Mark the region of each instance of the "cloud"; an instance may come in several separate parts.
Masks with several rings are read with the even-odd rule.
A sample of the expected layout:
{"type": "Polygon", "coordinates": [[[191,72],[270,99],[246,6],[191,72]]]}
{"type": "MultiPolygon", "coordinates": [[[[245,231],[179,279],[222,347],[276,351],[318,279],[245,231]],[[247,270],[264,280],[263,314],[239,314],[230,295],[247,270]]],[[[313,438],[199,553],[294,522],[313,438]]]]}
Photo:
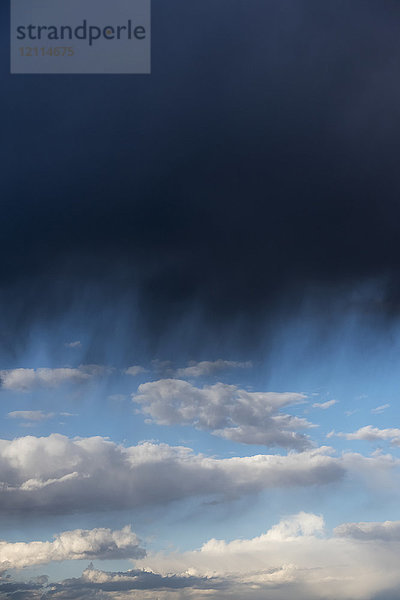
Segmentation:
{"type": "Polygon", "coordinates": [[[321,403],[315,403],[311,406],[313,406],[313,408],[318,408],[324,410],[325,410],[331,407],[336,404],[337,404],[338,401],[333,399],[333,400],[328,401],[321,403]]]}
{"type": "Polygon", "coordinates": [[[127,399],[129,397],[125,394],[112,394],[107,397],[108,399],[109,400],[113,402],[121,402],[127,399]]]}
{"type": "Polygon", "coordinates": [[[375,408],[371,409],[371,413],[374,414],[380,414],[390,407],[390,404],[388,403],[383,405],[378,406],[375,408]]]}
{"type": "Polygon", "coordinates": [[[81,342],[79,341],[71,341],[73,342],[68,342],[64,344],[65,347],[73,349],[74,348],[81,348],[82,346],[81,342]]]}
{"type": "Polygon", "coordinates": [[[342,437],[348,440],[359,440],[372,442],[381,441],[388,441],[394,445],[400,445],[400,428],[394,428],[380,429],[369,425],[363,427],[352,433],[336,433],[337,437],[342,437]]]}
{"type": "Polygon", "coordinates": [[[400,542],[400,521],[386,521],[384,522],[369,522],[349,523],[345,523],[335,528],[334,533],[340,537],[346,537],[361,540],[379,540],[391,542],[400,542]]]}
{"type": "Polygon", "coordinates": [[[9,390],[25,392],[40,388],[54,388],[64,384],[77,384],[86,382],[96,377],[106,374],[110,370],[105,367],[97,365],[83,365],[78,368],[44,368],[32,369],[22,368],[0,371],[0,387],[9,390]]]}
{"type": "Polygon", "coordinates": [[[58,534],[52,542],[45,542],[37,541],[26,543],[10,543],[0,540],[0,569],[18,569],[47,563],[55,561],[91,559],[106,560],[132,558],[143,558],[146,553],[140,546],[137,536],[132,532],[129,525],[120,530],[114,531],[103,528],[88,530],[79,529],[58,534]]]}
{"type": "Polygon", "coordinates": [[[165,505],[171,502],[191,497],[203,498],[209,496],[226,501],[244,495],[257,493],[266,489],[318,486],[340,481],[347,470],[342,460],[330,455],[331,450],[327,448],[314,449],[300,454],[276,455],[260,455],[219,459],[194,453],[188,448],[148,443],[125,447],[100,437],[70,439],[57,433],[46,437],[25,436],[14,440],[0,440],[0,509],[3,514],[68,514],[76,512],[85,512],[165,505]]]}
{"type": "MultiPolygon", "coordinates": [[[[95,569],[90,565],[79,578],[65,580],[61,583],[48,587],[46,597],[60,598],[60,594],[71,594],[78,593],[78,596],[71,596],[81,598],[86,593],[93,594],[105,592],[106,598],[111,597],[117,592],[128,593],[129,598],[136,598],[136,594],[131,596],[131,591],[137,590],[150,591],[169,590],[173,591],[186,590],[192,591],[199,590],[217,590],[222,587],[226,587],[223,582],[216,578],[198,577],[189,574],[175,575],[162,575],[150,571],[140,570],[132,570],[124,572],[106,572],[95,569]]],[[[62,598],[72,597],[61,595],[62,598]]]]}
{"type": "MultiPolygon", "coordinates": [[[[400,591],[400,574],[398,568],[398,557],[400,550],[400,522],[364,523],[345,523],[335,528],[332,534],[327,533],[322,515],[300,512],[283,518],[264,533],[256,537],[227,540],[210,539],[198,549],[181,553],[175,551],[147,554],[139,550],[134,569],[127,571],[106,572],[95,568],[91,563],[79,578],[67,579],[58,583],[48,583],[46,576],[31,583],[33,592],[41,586],[46,598],[61,600],[100,598],[107,600],[186,600],[198,600],[202,598],[236,600],[262,600],[267,597],[271,600],[375,600],[386,598],[397,598],[400,591]]],[[[127,540],[119,545],[123,551],[131,543],[135,552],[136,539],[129,529],[118,532],[107,530],[93,530],[104,532],[93,541],[79,540],[78,545],[69,540],[63,545],[62,554],[102,554],[102,549],[113,532],[117,539],[126,530],[127,540]]],[[[12,598],[11,593],[19,587],[30,585],[8,580],[9,591],[1,596],[4,577],[0,582],[0,598],[12,598]]],[[[45,554],[58,555],[46,550],[45,554]]],[[[114,551],[107,546],[107,553],[114,551]]],[[[73,539],[77,532],[71,532],[73,539]]]]}
{"type": "Polygon", "coordinates": [[[252,367],[252,361],[240,362],[219,359],[215,361],[200,361],[202,362],[191,361],[187,367],[177,369],[175,372],[176,377],[188,378],[207,377],[228,369],[247,369],[252,367]]]}
{"type": "Polygon", "coordinates": [[[312,599],[368,600],[387,590],[400,590],[400,574],[398,570],[398,554],[400,550],[399,523],[373,523],[367,536],[358,537],[348,534],[352,527],[363,527],[368,524],[346,524],[336,528],[333,535],[328,535],[325,530],[324,519],[319,515],[301,512],[295,515],[284,518],[262,535],[249,539],[238,539],[230,541],[211,539],[198,550],[182,553],[162,553],[150,555],[137,562],[138,566],[164,574],[169,573],[183,574],[188,572],[204,577],[213,577],[226,582],[228,589],[208,596],[214,599],[221,597],[235,599],[248,598],[260,600],[267,597],[271,600],[312,599]]]}
{"type": "Polygon", "coordinates": [[[131,376],[136,376],[147,371],[144,367],[137,365],[136,366],[132,366],[126,369],[125,369],[124,373],[131,376]]]}
{"type": "MultiPolygon", "coordinates": [[[[186,32],[192,44],[172,43],[166,30],[158,35],[160,72],[177,85],[166,86],[163,78],[154,77],[133,103],[122,82],[116,82],[106,107],[97,102],[98,89],[88,86],[82,93],[82,103],[72,111],[61,82],[56,84],[60,100],[52,113],[24,128],[22,122],[42,110],[41,95],[35,93],[33,77],[27,84],[30,107],[21,107],[21,126],[12,127],[11,119],[2,132],[6,144],[18,146],[31,177],[19,180],[16,201],[4,205],[0,253],[8,259],[0,264],[1,312],[12,344],[19,345],[19,333],[28,339],[35,324],[44,322],[50,332],[57,317],[72,322],[77,303],[92,333],[102,329],[105,343],[122,328],[114,326],[122,303],[131,316],[139,305],[139,321],[151,342],[174,330],[181,337],[182,316],[195,309],[203,316],[189,335],[195,348],[214,333],[218,344],[226,332],[229,346],[239,340],[250,347],[265,334],[264,319],[279,326],[281,315],[297,314],[308,300],[314,312],[334,331],[334,315],[350,299],[350,311],[374,316],[398,314],[400,240],[395,227],[400,211],[397,201],[397,175],[392,148],[399,136],[396,60],[400,49],[393,23],[397,23],[397,2],[391,2],[383,15],[378,2],[346,2],[338,15],[335,3],[325,3],[325,13],[307,9],[306,4],[266,2],[246,4],[246,21],[265,24],[252,30],[252,43],[240,42],[238,53],[232,51],[231,40],[240,39],[244,17],[241,3],[204,1],[204,14],[188,6],[183,16],[179,1],[160,8],[160,21],[170,18],[186,32]],[[126,131],[127,119],[142,115],[139,144],[126,147],[123,155],[111,152],[118,142],[115,132],[126,131]],[[97,157],[104,167],[100,181],[97,160],[86,165],[85,182],[78,176],[64,185],[66,157],[72,170],[81,174],[86,156],[97,157]],[[48,164],[45,178],[29,153],[28,138],[36,141],[48,164]],[[209,29],[209,48],[197,70],[187,71],[187,61],[193,64],[204,46],[202,32],[209,29]],[[366,64],[365,57],[373,35],[382,40],[379,56],[366,64]],[[354,291],[377,279],[381,294],[359,294],[354,308],[354,291]],[[77,151],[75,138],[84,118],[93,134],[82,140],[77,151]],[[223,65],[225,83],[212,91],[213,73],[223,65]],[[104,318],[104,305],[113,307],[115,318],[104,318]],[[169,42],[174,61],[161,53],[169,42]],[[302,53],[297,52],[304,39],[311,40],[302,53]],[[325,65],[338,65],[327,78],[325,65]],[[60,130],[67,110],[69,128],[60,130]],[[346,102],[334,101],[340,89],[346,102]],[[32,189],[36,190],[37,203],[30,202],[32,189]],[[350,24],[358,22],[357,40],[350,24]],[[379,103],[376,99],[376,89],[382,90],[379,103]],[[57,188],[57,203],[50,191],[57,188]],[[108,127],[97,127],[107,119],[108,127]],[[378,193],[382,204],[375,206],[378,193]],[[164,97],[162,106],[155,100],[164,97]]],[[[4,161],[4,193],[10,198],[21,164],[11,152],[4,161]]],[[[19,91],[10,88],[2,103],[4,115],[19,98],[19,91]]],[[[126,326],[131,345],[137,346],[139,336],[126,326]]],[[[129,123],[127,135],[133,135],[134,126],[129,123]]]]}
{"type": "Polygon", "coordinates": [[[0,578],[0,599],[25,600],[35,600],[33,599],[41,600],[43,597],[43,593],[48,581],[48,577],[44,575],[32,579],[28,581],[15,581],[8,575],[3,574],[0,578]]]}
{"type": "Polygon", "coordinates": [[[157,423],[163,425],[192,425],[199,429],[208,430],[217,435],[233,441],[249,444],[258,444],[303,450],[311,446],[308,437],[295,431],[312,427],[311,423],[304,419],[281,413],[280,409],[289,405],[295,405],[303,401],[307,397],[299,393],[248,392],[231,385],[219,383],[201,388],[196,387],[185,381],[177,379],[163,379],[158,381],[145,383],[138,387],[138,392],[132,395],[133,401],[141,406],[142,412],[150,417],[157,423]]]}
{"type": "MultiPolygon", "coordinates": [[[[38,410],[34,410],[32,411],[15,411],[9,412],[7,416],[12,419],[17,419],[35,422],[38,422],[50,419],[54,417],[56,413],[44,413],[38,410]]],[[[63,413],[62,412],[63,416],[67,416],[67,413],[63,413]]]]}

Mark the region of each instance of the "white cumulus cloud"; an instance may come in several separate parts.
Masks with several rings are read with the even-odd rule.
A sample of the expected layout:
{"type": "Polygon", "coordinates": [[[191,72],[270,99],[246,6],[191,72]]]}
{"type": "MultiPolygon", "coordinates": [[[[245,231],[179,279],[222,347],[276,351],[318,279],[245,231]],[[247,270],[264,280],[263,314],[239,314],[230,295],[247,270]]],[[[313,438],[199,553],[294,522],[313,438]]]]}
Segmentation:
{"type": "Polygon", "coordinates": [[[342,437],[348,440],[359,440],[372,442],[381,441],[388,441],[394,445],[400,445],[400,428],[392,428],[380,429],[369,425],[361,428],[354,432],[350,433],[342,433],[342,432],[335,434],[339,437],[342,437]]]}
{"type": "Polygon", "coordinates": [[[211,539],[198,550],[182,553],[167,553],[151,554],[135,563],[147,570],[153,570],[161,574],[174,573],[178,576],[189,572],[199,577],[215,578],[226,583],[227,587],[219,591],[210,590],[209,599],[226,598],[237,600],[241,598],[279,600],[318,600],[322,598],[332,600],[370,600],[382,593],[390,591],[388,598],[398,597],[393,591],[400,592],[400,573],[398,567],[398,554],[400,550],[399,523],[373,523],[368,529],[367,524],[346,524],[338,527],[331,536],[326,533],[323,518],[319,515],[302,512],[283,519],[260,536],[249,539],[239,539],[231,541],[211,539]],[[367,529],[366,536],[349,535],[352,526],[367,529]]]}
{"type": "Polygon", "coordinates": [[[116,532],[101,530],[67,532],[56,537],[54,542],[35,542],[28,544],[5,544],[4,550],[13,556],[2,565],[12,564],[27,565],[67,558],[111,558],[133,554],[134,569],[127,571],[106,572],[95,568],[90,564],[80,577],[68,579],[52,585],[45,576],[25,584],[0,578],[0,595],[6,590],[5,598],[14,598],[13,594],[27,592],[25,598],[41,598],[40,591],[53,600],[81,600],[102,598],[108,600],[198,600],[205,598],[212,600],[266,600],[377,600],[398,598],[400,594],[400,573],[398,567],[398,558],[400,550],[400,522],[394,521],[363,523],[345,523],[336,527],[332,534],[326,531],[323,516],[311,513],[301,512],[282,519],[259,536],[232,540],[210,539],[198,549],[181,553],[172,551],[146,554],[129,528],[116,532]],[[32,544],[39,544],[35,553],[32,544]]]}
{"type": "Polygon", "coordinates": [[[46,437],[25,436],[14,440],[0,440],[0,509],[3,513],[26,514],[38,513],[59,514],[145,507],[156,504],[164,505],[183,498],[212,496],[224,500],[273,488],[322,485],[341,480],[346,471],[341,459],[331,456],[328,447],[284,455],[260,455],[219,459],[195,453],[188,448],[149,443],[125,447],[100,437],[71,439],[56,433],[46,437]]]}
{"type": "Polygon", "coordinates": [[[186,381],[177,379],[163,379],[153,382],[145,383],[139,386],[137,393],[132,396],[135,403],[140,404],[143,413],[149,416],[157,423],[163,425],[192,425],[200,429],[209,430],[220,437],[248,444],[258,444],[303,450],[311,446],[308,436],[297,432],[314,426],[305,419],[292,416],[281,412],[282,407],[297,404],[305,400],[305,395],[297,393],[249,392],[232,385],[221,383],[200,388],[194,386],[186,381]]]}
{"type": "Polygon", "coordinates": [[[64,532],[55,536],[54,540],[50,542],[35,541],[26,543],[22,542],[10,543],[0,540],[0,569],[21,568],[48,563],[54,561],[92,559],[102,559],[106,560],[126,558],[143,558],[146,553],[140,546],[137,537],[132,531],[129,525],[122,529],[114,531],[104,528],[85,530],[80,529],[64,532]]]}

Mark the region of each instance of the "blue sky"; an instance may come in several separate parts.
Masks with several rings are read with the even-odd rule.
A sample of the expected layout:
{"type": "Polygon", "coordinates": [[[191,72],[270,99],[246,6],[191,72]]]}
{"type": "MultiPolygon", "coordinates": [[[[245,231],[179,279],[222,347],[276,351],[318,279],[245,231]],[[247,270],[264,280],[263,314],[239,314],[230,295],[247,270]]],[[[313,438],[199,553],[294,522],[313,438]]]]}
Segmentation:
{"type": "MultiPolygon", "coordinates": [[[[126,506],[97,504],[93,495],[72,508],[67,505],[57,508],[57,499],[35,497],[34,486],[31,506],[22,514],[5,509],[2,525],[8,543],[51,540],[55,533],[103,527],[117,531],[129,523],[147,550],[146,569],[160,563],[159,552],[167,562],[170,554],[194,551],[213,538],[231,540],[258,537],[285,517],[303,512],[324,517],[326,536],[343,523],[390,521],[396,523],[398,519],[397,468],[399,429],[385,437],[385,431],[396,428],[397,409],[396,370],[398,352],[396,342],[388,343],[373,329],[360,332],[358,324],[353,324],[353,334],[348,336],[349,321],[317,348],[303,335],[307,325],[288,325],[274,346],[245,361],[202,356],[203,360],[173,361],[174,352],[162,358],[122,364],[88,365],[82,362],[86,353],[85,342],[70,338],[60,339],[56,362],[46,353],[42,338],[32,341],[20,363],[2,371],[2,439],[7,440],[43,438],[45,447],[54,434],[70,441],[95,437],[107,445],[143,448],[143,452],[169,452],[174,446],[185,447],[189,457],[199,455],[217,461],[267,455],[294,459],[329,445],[330,466],[322,464],[317,475],[307,474],[297,484],[294,472],[280,484],[279,466],[277,483],[262,482],[264,476],[247,473],[249,490],[234,479],[228,483],[234,487],[225,495],[223,486],[195,488],[188,495],[184,488],[171,495],[162,486],[153,493],[151,480],[144,484],[142,499],[129,498],[126,506]],[[260,419],[287,392],[290,398],[274,409],[274,416],[286,414],[307,421],[308,427],[293,425],[282,429],[306,434],[308,446],[300,448],[290,441],[287,448],[275,443],[254,443],[253,439],[258,432],[265,434],[272,425],[260,422],[242,444],[213,434],[213,427],[200,419],[214,419],[216,401],[219,411],[233,409],[241,403],[237,390],[250,395],[249,411],[258,392],[262,394],[260,419]],[[213,397],[196,398],[196,393],[218,388],[213,397]],[[366,426],[374,428],[375,440],[361,433],[366,426]],[[227,396],[222,405],[221,387],[226,386],[227,396]],[[164,389],[161,406],[158,401],[160,389],[164,389]],[[40,357],[40,362],[30,362],[30,356],[40,357]],[[165,391],[166,382],[173,388],[171,392],[165,391]],[[362,335],[364,342],[361,349],[358,341],[362,335]],[[349,433],[361,439],[347,439],[349,433]],[[175,386],[183,386],[183,395],[175,386]]],[[[21,574],[27,579],[46,573],[56,580],[78,577],[88,564],[81,560],[65,560],[43,566],[26,565],[21,574]]],[[[127,572],[134,563],[125,559],[93,560],[95,567],[104,571],[127,572]]],[[[53,450],[44,461],[69,461],[69,451],[62,442],[60,450],[53,450]]],[[[111,468],[99,489],[112,487],[114,474],[111,468]]],[[[68,479],[49,483],[68,493],[68,479]]],[[[78,477],[84,487],[88,474],[81,473],[78,477]]],[[[38,475],[41,482],[51,479],[48,475],[38,475]]],[[[242,415],[239,424],[249,418],[242,415]]]]}

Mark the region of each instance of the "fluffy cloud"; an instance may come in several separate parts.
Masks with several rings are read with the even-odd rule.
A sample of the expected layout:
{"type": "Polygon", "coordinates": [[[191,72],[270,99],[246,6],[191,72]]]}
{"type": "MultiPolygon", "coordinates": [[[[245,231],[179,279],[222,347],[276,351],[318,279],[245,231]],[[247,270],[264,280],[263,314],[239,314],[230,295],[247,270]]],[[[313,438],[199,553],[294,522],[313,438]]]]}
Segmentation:
{"type": "Polygon", "coordinates": [[[83,365],[78,368],[50,368],[28,369],[22,368],[0,371],[0,383],[2,388],[15,391],[28,392],[34,389],[41,388],[53,388],[63,384],[74,384],[86,382],[97,376],[105,374],[109,369],[96,365],[83,365]]]}
{"type": "MultiPolygon", "coordinates": [[[[283,520],[264,534],[254,538],[228,541],[211,539],[198,550],[184,553],[150,555],[137,563],[145,569],[153,569],[160,573],[190,573],[204,577],[213,577],[226,582],[229,588],[208,596],[213,599],[222,597],[237,599],[245,597],[258,600],[267,597],[271,600],[308,599],[362,599],[369,600],[388,590],[400,590],[400,574],[398,569],[399,537],[391,539],[391,543],[385,543],[382,537],[370,535],[362,540],[343,536],[343,530],[339,526],[332,537],[325,534],[322,516],[300,513],[283,520]]],[[[387,524],[382,524],[384,529],[391,529],[387,524]]],[[[398,528],[398,523],[393,523],[393,529],[398,528]]],[[[376,530],[380,524],[372,524],[376,530]]],[[[350,527],[351,523],[341,527],[350,527]]],[[[361,527],[366,524],[354,524],[361,527]]]]}
{"type": "Polygon", "coordinates": [[[177,369],[175,373],[176,377],[189,378],[194,378],[210,376],[228,369],[252,368],[252,361],[240,362],[219,359],[215,361],[202,361],[198,362],[190,361],[187,367],[177,369]]]}
{"type": "MultiPolygon", "coordinates": [[[[331,536],[326,532],[323,516],[301,512],[285,518],[261,535],[250,539],[238,539],[230,541],[211,539],[199,549],[183,553],[174,552],[143,555],[135,559],[135,568],[125,572],[105,572],[89,566],[79,578],[69,579],[50,585],[45,577],[26,584],[0,580],[0,598],[14,598],[15,590],[21,590],[20,598],[41,598],[36,593],[40,587],[46,598],[57,600],[83,600],[87,598],[100,598],[106,600],[173,600],[200,600],[205,597],[211,600],[227,599],[274,600],[380,600],[398,598],[400,593],[400,574],[398,568],[398,557],[400,550],[400,522],[368,523],[346,523],[337,527],[331,536]]],[[[88,553],[92,552],[93,543],[83,544],[89,548],[88,553]]],[[[79,544],[72,552],[80,553],[79,544]]],[[[66,543],[66,554],[71,544],[66,543]]]]}
{"type": "Polygon", "coordinates": [[[378,441],[388,441],[394,445],[400,445],[400,428],[394,428],[380,429],[369,425],[363,427],[352,433],[339,433],[335,434],[339,437],[342,437],[348,440],[360,440],[373,442],[378,441]]]}
{"type": "Polygon", "coordinates": [[[78,511],[108,510],[162,504],[193,496],[202,497],[209,495],[227,499],[272,488],[321,485],[340,480],[347,470],[341,460],[330,455],[330,450],[326,448],[312,450],[299,454],[290,452],[287,456],[273,455],[261,455],[220,459],[195,454],[188,448],[146,443],[126,448],[100,437],[73,439],[57,434],[42,438],[27,436],[11,441],[0,439],[0,511],[26,514],[40,511],[46,513],[70,513],[78,511]]]}
{"type": "Polygon", "coordinates": [[[54,561],[92,559],[100,559],[143,558],[146,553],[139,545],[138,539],[129,526],[119,530],[113,531],[109,529],[77,530],[64,532],[56,536],[53,542],[45,542],[37,541],[26,543],[8,543],[0,540],[0,569],[20,568],[47,563],[54,561]]]}
{"type": "Polygon", "coordinates": [[[209,430],[216,435],[235,441],[250,444],[261,444],[303,450],[311,446],[308,437],[296,430],[312,427],[311,423],[304,419],[281,413],[280,409],[285,406],[297,404],[306,398],[302,393],[270,393],[250,392],[240,389],[233,385],[218,383],[214,385],[198,388],[185,381],[177,379],[163,379],[140,385],[137,393],[133,395],[134,402],[141,405],[143,413],[151,417],[156,423],[164,425],[192,425],[200,429],[209,430]]]}

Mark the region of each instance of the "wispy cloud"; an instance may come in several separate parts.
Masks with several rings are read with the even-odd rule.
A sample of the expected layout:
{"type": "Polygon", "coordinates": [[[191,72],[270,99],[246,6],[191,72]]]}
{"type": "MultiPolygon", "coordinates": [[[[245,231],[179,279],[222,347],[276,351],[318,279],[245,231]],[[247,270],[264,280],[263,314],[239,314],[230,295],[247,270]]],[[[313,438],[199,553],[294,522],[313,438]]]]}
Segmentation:
{"type": "Polygon", "coordinates": [[[82,346],[81,342],[78,339],[77,341],[67,342],[64,345],[65,347],[73,349],[76,348],[81,348],[82,346]]]}
{"type": "Polygon", "coordinates": [[[371,409],[371,413],[374,414],[379,414],[383,413],[386,409],[390,407],[390,404],[388,403],[383,405],[378,406],[375,408],[371,409]]]}
{"type": "Polygon", "coordinates": [[[129,396],[125,394],[112,394],[106,397],[111,401],[114,402],[122,402],[128,398],[129,398],[129,396]]]}
{"type": "MultiPolygon", "coordinates": [[[[55,413],[45,413],[41,411],[37,410],[31,411],[13,411],[8,413],[8,417],[12,419],[25,420],[25,421],[38,422],[47,420],[53,418],[55,415],[55,413]]],[[[62,416],[67,416],[64,412],[62,416]]]]}
{"type": "Polygon", "coordinates": [[[313,406],[313,408],[318,408],[324,410],[328,409],[338,403],[338,401],[333,399],[322,403],[315,403],[311,406],[313,406]]]}
{"type": "Polygon", "coordinates": [[[0,387],[4,389],[23,392],[28,392],[35,389],[42,388],[54,388],[64,384],[74,384],[85,383],[96,377],[105,375],[111,371],[110,368],[99,365],[82,365],[77,368],[40,368],[36,369],[22,368],[0,371],[0,387]]]}
{"type": "Polygon", "coordinates": [[[198,362],[194,361],[189,362],[186,367],[176,369],[175,374],[176,377],[187,378],[195,378],[211,376],[226,370],[235,369],[248,369],[252,367],[252,361],[241,362],[218,359],[214,361],[202,361],[198,362]]]}
{"type": "Polygon", "coordinates": [[[146,372],[147,370],[143,367],[139,365],[134,365],[124,370],[124,372],[126,375],[135,376],[146,372]]]}

